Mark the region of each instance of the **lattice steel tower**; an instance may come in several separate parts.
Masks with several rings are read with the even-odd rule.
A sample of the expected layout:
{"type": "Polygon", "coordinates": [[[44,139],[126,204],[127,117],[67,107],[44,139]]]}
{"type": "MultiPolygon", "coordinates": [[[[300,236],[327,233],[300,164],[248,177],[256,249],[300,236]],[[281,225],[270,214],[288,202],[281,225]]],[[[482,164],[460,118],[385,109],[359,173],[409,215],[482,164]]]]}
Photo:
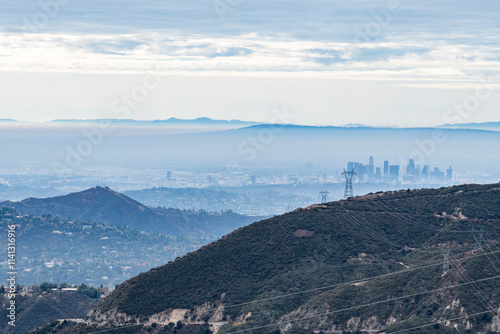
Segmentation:
{"type": "Polygon", "coordinates": [[[326,203],[327,201],[327,197],[329,193],[328,191],[320,191],[320,192],[322,198],[321,203],[326,203]]]}
{"type": "Polygon", "coordinates": [[[450,249],[448,248],[446,249],[442,249],[441,251],[444,257],[443,266],[443,275],[447,273],[449,271],[450,267],[450,249]]]}
{"type": "Polygon", "coordinates": [[[352,179],[357,175],[354,171],[354,169],[350,171],[348,171],[344,169],[344,171],[341,175],[345,177],[346,181],[346,183],[344,195],[344,199],[346,199],[350,197],[354,197],[353,189],[352,184],[352,179]]]}
{"type": "Polygon", "coordinates": [[[471,232],[473,233],[473,236],[475,240],[475,244],[474,251],[477,252],[483,250],[482,247],[482,242],[484,238],[483,236],[484,234],[484,227],[481,227],[481,229],[477,229],[473,227],[471,232]]]}

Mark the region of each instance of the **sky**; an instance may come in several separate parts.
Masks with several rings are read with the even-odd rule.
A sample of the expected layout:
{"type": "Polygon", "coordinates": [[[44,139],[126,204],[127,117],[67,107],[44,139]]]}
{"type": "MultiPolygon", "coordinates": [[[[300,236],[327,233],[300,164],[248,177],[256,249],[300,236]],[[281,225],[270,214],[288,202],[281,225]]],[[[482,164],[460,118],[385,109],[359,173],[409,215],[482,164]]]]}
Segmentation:
{"type": "Polygon", "coordinates": [[[500,121],[497,105],[500,101],[500,47],[498,40],[500,29],[500,2],[495,0],[474,2],[459,0],[428,1],[302,0],[178,0],[106,1],[46,0],[14,2],[2,0],[0,18],[0,118],[10,118],[26,121],[46,121],[54,119],[126,118],[141,119],[193,118],[202,117],[269,122],[275,118],[276,110],[286,109],[289,123],[315,125],[338,125],[356,123],[379,126],[426,126],[450,123],[500,121]]]}

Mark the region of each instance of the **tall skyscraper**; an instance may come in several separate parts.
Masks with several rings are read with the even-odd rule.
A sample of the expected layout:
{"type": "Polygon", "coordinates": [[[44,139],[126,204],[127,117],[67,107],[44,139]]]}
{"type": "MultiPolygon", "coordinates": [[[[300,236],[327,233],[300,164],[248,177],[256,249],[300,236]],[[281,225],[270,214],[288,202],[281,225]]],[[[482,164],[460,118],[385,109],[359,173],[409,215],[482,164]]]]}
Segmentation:
{"type": "Polygon", "coordinates": [[[366,181],[368,180],[364,177],[367,175],[368,171],[368,166],[365,165],[361,163],[354,162],[354,170],[357,175],[357,177],[360,182],[366,181]]]}
{"type": "Polygon", "coordinates": [[[369,160],[368,169],[368,180],[369,182],[373,182],[374,180],[374,160],[373,156],[370,156],[369,160]]]}
{"type": "Polygon", "coordinates": [[[389,166],[389,170],[390,178],[393,180],[391,181],[399,182],[400,176],[399,178],[400,166],[398,165],[391,165],[389,166]]]}
{"type": "Polygon", "coordinates": [[[429,165],[425,165],[422,170],[422,174],[421,175],[422,179],[424,179],[429,180],[430,178],[430,167],[429,165]]]}
{"type": "Polygon", "coordinates": [[[440,170],[439,167],[435,167],[433,171],[430,171],[430,175],[431,179],[435,180],[439,180],[441,181],[445,180],[445,173],[440,170]]]}
{"type": "Polygon", "coordinates": [[[450,166],[448,170],[447,168],[447,179],[448,181],[452,181],[453,177],[453,173],[452,166],[450,166]]]}
{"type": "Polygon", "coordinates": [[[409,164],[407,166],[406,174],[409,176],[414,176],[415,174],[415,163],[414,159],[409,159],[409,164]]]}
{"type": "Polygon", "coordinates": [[[384,161],[384,177],[388,177],[389,175],[389,161],[384,161]]]}

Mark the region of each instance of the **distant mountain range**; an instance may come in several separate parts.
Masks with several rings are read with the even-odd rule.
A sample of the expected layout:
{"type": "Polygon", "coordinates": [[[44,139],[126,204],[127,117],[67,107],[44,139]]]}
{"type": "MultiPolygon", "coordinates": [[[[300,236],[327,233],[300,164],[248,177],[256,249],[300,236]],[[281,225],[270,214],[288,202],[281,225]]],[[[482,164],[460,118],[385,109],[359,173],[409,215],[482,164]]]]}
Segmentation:
{"type": "Polygon", "coordinates": [[[439,128],[456,129],[476,129],[481,130],[496,131],[500,131],[500,122],[485,122],[483,123],[468,123],[450,124],[446,124],[438,127],[441,127],[439,128]]]}
{"type": "MultiPolygon", "coordinates": [[[[498,255],[500,210],[500,184],[468,185],[432,190],[403,191],[372,194],[343,201],[315,205],[244,227],[213,243],[163,266],[151,270],[120,284],[113,293],[95,306],[88,316],[87,324],[97,325],[102,329],[127,326],[128,333],[172,333],[168,324],[179,320],[188,325],[208,323],[221,334],[235,332],[263,333],[374,332],[393,333],[417,327],[424,333],[460,333],[497,332],[497,306],[500,301],[500,284],[497,268],[500,264],[498,255]],[[483,229],[482,250],[476,249],[473,229],[483,229]],[[449,267],[443,265],[443,253],[448,249],[450,253],[449,267]]],[[[74,333],[80,327],[67,327],[58,333],[74,333]]],[[[196,333],[207,333],[200,328],[196,333]]]]}
{"type": "Polygon", "coordinates": [[[165,120],[144,120],[122,119],[89,119],[85,120],[71,119],[57,119],[50,122],[57,123],[112,123],[124,125],[194,125],[198,124],[205,125],[249,125],[260,124],[259,122],[255,122],[236,120],[217,120],[206,117],[202,117],[194,119],[183,119],[173,117],[165,120]]]}
{"type": "MultiPolygon", "coordinates": [[[[481,171],[497,170],[500,159],[500,132],[468,129],[442,129],[436,140],[436,129],[424,128],[398,129],[322,127],[287,125],[254,125],[249,127],[211,132],[175,134],[151,134],[147,131],[137,135],[138,129],[103,136],[102,143],[95,145],[79,131],[64,139],[55,137],[21,138],[11,139],[1,132],[0,141],[5,166],[17,166],[23,164],[38,165],[63,171],[70,171],[80,166],[120,166],[137,169],[141,169],[147,166],[173,166],[169,168],[190,168],[202,165],[225,166],[230,162],[243,166],[301,167],[308,163],[318,166],[337,168],[345,167],[348,161],[367,161],[370,156],[375,156],[377,167],[385,160],[405,165],[411,156],[415,159],[417,164],[440,164],[447,168],[451,165],[462,170],[469,170],[481,166],[481,171]],[[76,151],[81,143],[91,147],[91,153],[80,157],[76,151]]],[[[35,132],[30,130],[28,135],[32,136],[35,132]]],[[[11,136],[18,136],[17,131],[11,136]]]]}
{"type": "Polygon", "coordinates": [[[84,191],[67,195],[41,199],[35,198],[30,198],[17,202],[7,201],[1,202],[0,206],[12,208],[21,213],[40,216],[47,214],[64,218],[76,219],[121,226],[129,226],[134,229],[148,232],[165,234],[173,236],[193,236],[197,237],[218,236],[224,235],[238,228],[249,224],[259,218],[240,215],[230,212],[219,214],[213,214],[206,212],[196,212],[185,210],[162,208],[154,209],[146,206],[122,194],[105,187],[96,187],[84,191]]]}
{"type": "MultiPolygon", "coordinates": [[[[74,124],[105,123],[111,123],[119,125],[138,126],[150,126],[173,125],[200,125],[211,126],[216,125],[225,126],[247,126],[263,124],[271,124],[266,122],[244,121],[235,119],[231,120],[218,120],[207,117],[201,117],[194,119],[184,119],[172,117],[164,120],[145,120],[123,119],[111,119],[107,118],[99,119],[55,119],[50,121],[38,123],[39,124],[49,124],[53,123],[74,124]]],[[[466,123],[448,124],[424,127],[419,128],[434,128],[457,129],[471,129],[497,131],[500,130],[500,121],[498,122],[466,123]]],[[[348,128],[376,128],[389,129],[393,128],[398,129],[411,129],[415,127],[385,126],[374,126],[357,123],[351,123],[333,127],[348,128]]],[[[0,122],[11,122],[28,123],[24,121],[18,121],[14,119],[7,118],[5,119],[0,119],[0,122]]]]}
{"type": "MultiPolygon", "coordinates": [[[[145,120],[123,119],[55,119],[51,121],[37,123],[40,124],[49,124],[54,123],[75,124],[102,123],[110,123],[122,125],[136,126],[148,126],[171,125],[232,125],[245,126],[258,124],[262,124],[262,122],[257,122],[237,120],[218,120],[205,117],[201,117],[194,119],[184,119],[172,117],[164,120],[145,120]]],[[[0,119],[0,122],[8,122],[29,123],[25,121],[18,121],[14,119],[0,119]]]]}

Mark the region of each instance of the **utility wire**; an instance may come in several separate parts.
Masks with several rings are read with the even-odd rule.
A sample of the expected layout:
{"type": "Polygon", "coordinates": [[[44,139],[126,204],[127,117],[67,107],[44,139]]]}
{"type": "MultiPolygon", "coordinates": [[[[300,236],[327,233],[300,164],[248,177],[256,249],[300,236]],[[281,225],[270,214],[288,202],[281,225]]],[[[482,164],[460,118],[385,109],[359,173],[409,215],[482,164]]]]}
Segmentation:
{"type": "MultiPolygon", "coordinates": [[[[279,296],[266,298],[249,302],[227,306],[223,307],[226,309],[234,307],[247,305],[269,300],[286,297],[303,293],[338,287],[363,282],[367,282],[379,278],[383,278],[394,275],[408,272],[432,267],[443,264],[441,260],[440,262],[419,267],[407,269],[399,271],[376,276],[369,278],[353,281],[331,285],[308,290],[296,292],[279,296]]],[[[436,289],[396,298],[384,300],[364,305],[352,307],[346,309],[333,311],[327,313],[294,320],[295,321],[302,320],[308,318],[320,316],[343,311],[347,311],[356,308],[369,306],[385,302],[401,299],[412,297],[412,296],[422,294],[438,291],[454,288],[483,281],[492,280],[500,277],[500,275],[469,282],[462,283],[455,285],[436,289]]],[[[102,333],[124,328],[143,325],[147,323],[142,323],[138,324],[117,327],[89,333],[102,333]]],[[[500,250],[488,253],[484,253],[467,257],[465,260],[467,260],[483,256],[487,254],[499,253],[500,250]]],[[[260,327],[244,330],[245,331],[269,327],[276,325],[272,324],[264,327],[260,327]]],[[[237,333],[240,331],[232,332],[233,333],[237,333]]]]}
{"type": "MultiPolygon", "coordinates": [[[[500,278],[500,275],[497,276],[485,278],[470,282],[466,282],[462,283],[441,288],[434,289],[412,294],[402,296],[365,304],[332,311],[327,312],[310,316],[292,319],[286,322],[294,322],[334,314],[357,309],[376,305],[408,298],[430,293],[443,291],[444,290],[455,288],[475,283],[488,281],[500,278]]],[[[272,324],[236,331],[230,333],[238,333],[256,330],[259,329],[267,328],[279,325],[279,323],[272,324]]]]}

